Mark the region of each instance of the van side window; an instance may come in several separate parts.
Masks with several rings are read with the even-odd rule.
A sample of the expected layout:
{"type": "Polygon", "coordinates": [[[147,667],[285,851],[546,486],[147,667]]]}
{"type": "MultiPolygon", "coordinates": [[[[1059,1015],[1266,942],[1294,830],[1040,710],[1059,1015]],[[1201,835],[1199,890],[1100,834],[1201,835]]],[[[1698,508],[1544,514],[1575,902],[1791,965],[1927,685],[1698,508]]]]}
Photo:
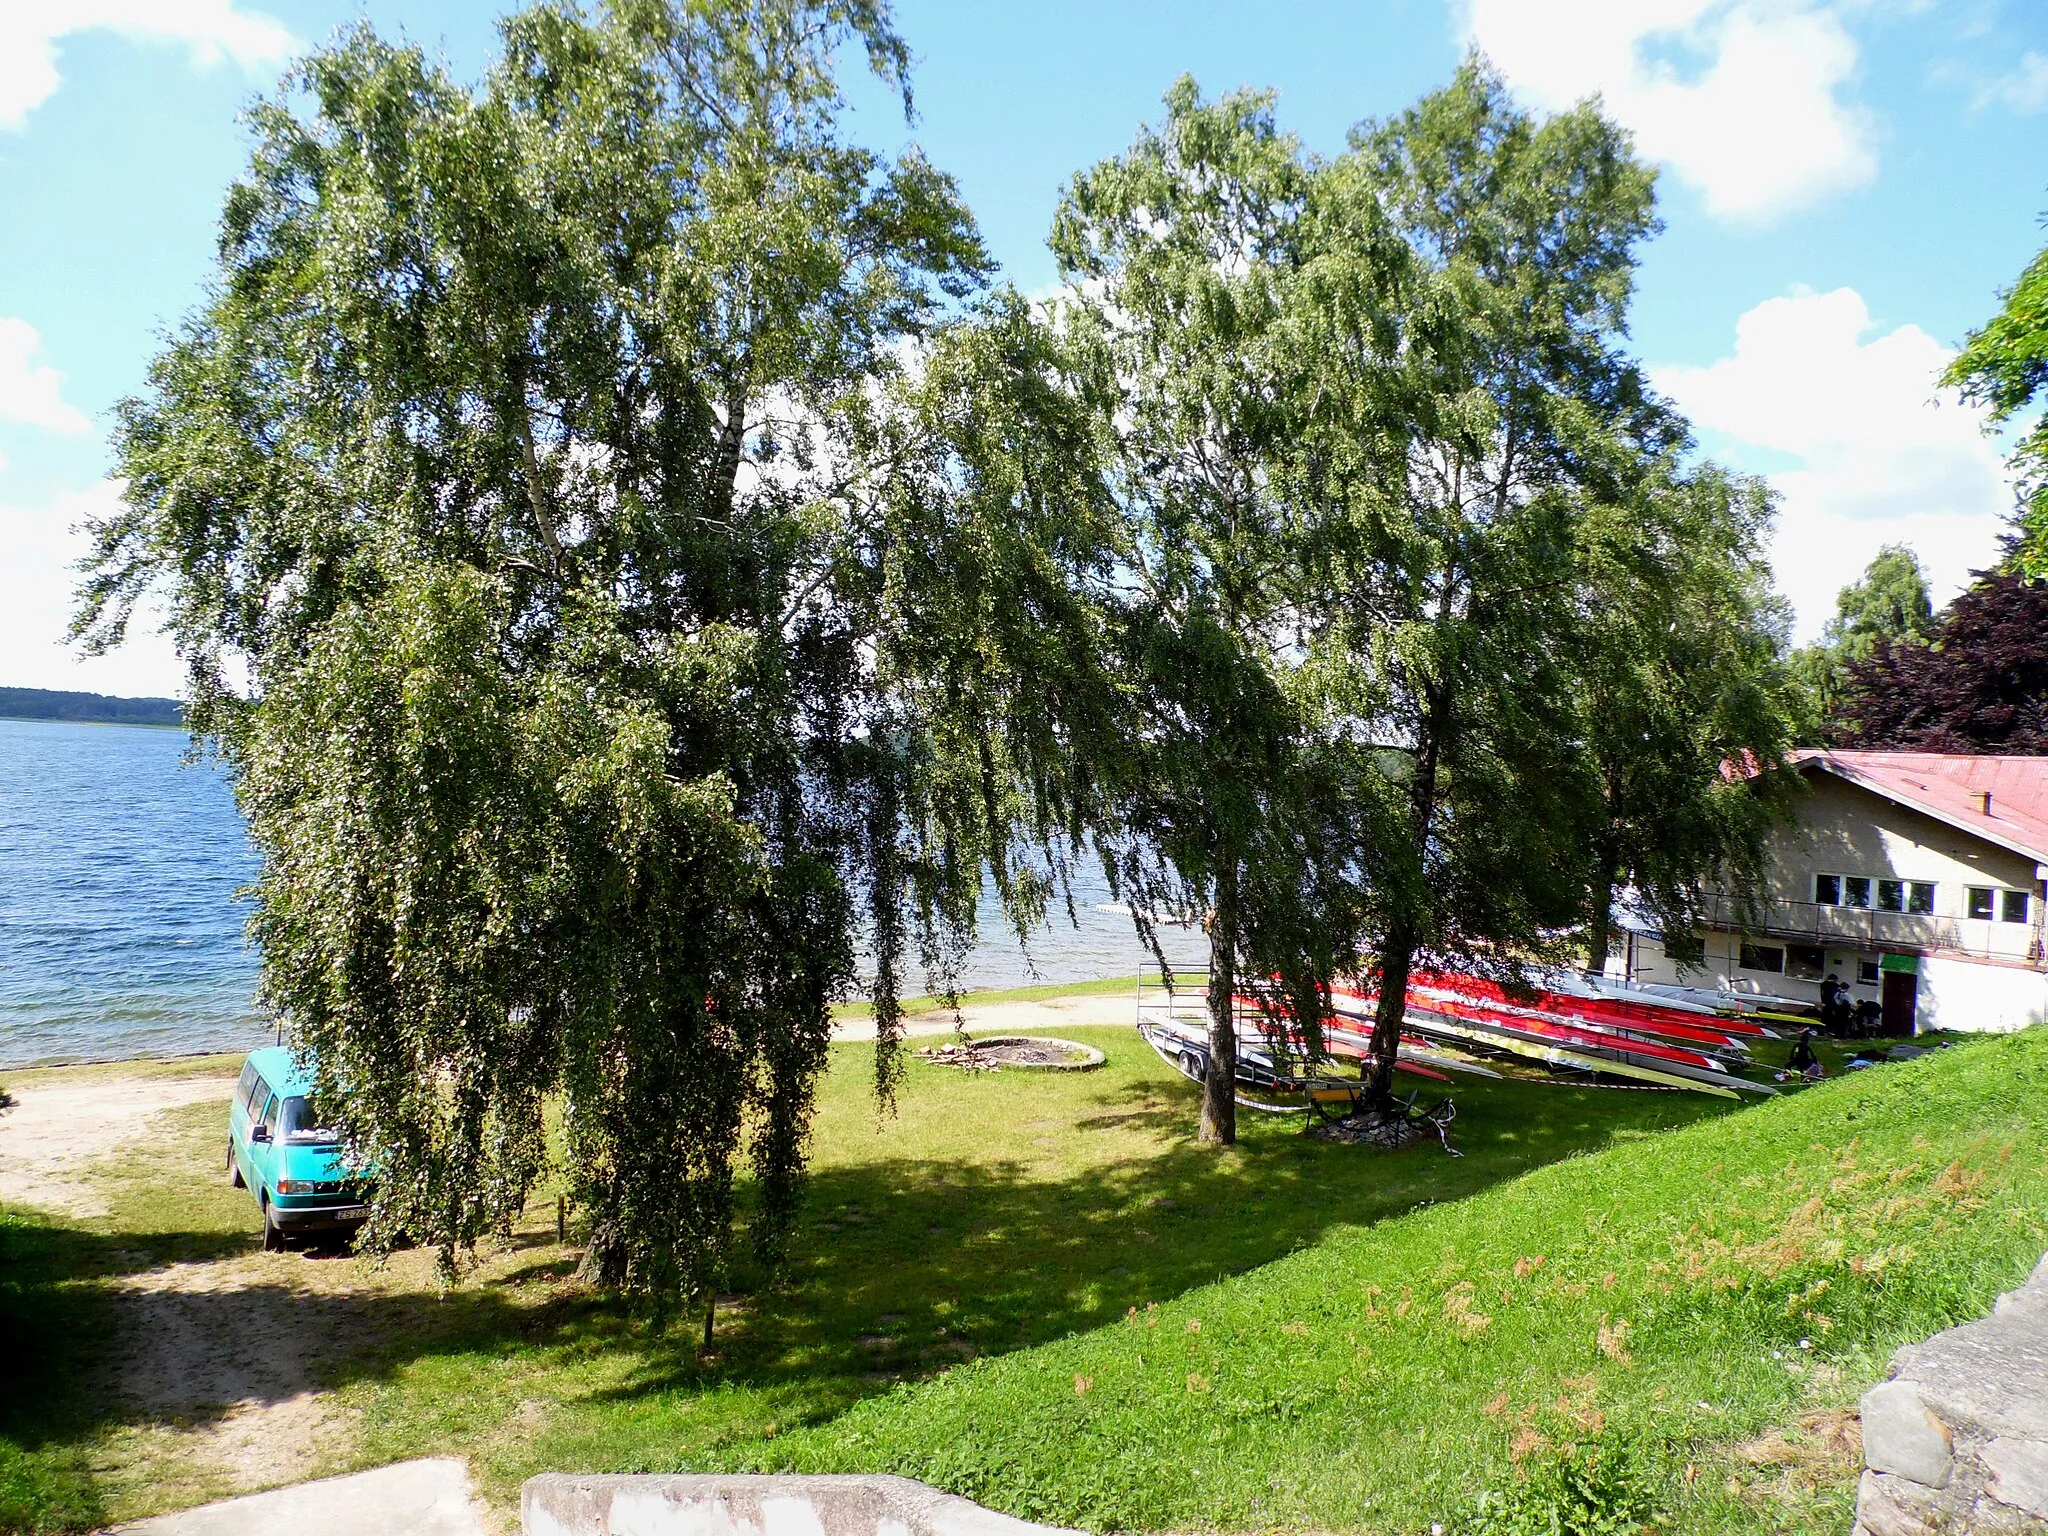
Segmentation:
{"type": "Polygon", "coordinates": [[[243,1067],[237,1089],[237,1098],[244,1111],[248,1110],[254,1085],[258,1078],[258,1073],[252,1061],[243,1067]]]}
{"type": "Polygon", "coordinates": [[[252,1120],[260,1113],[270,1093],[269,1086],[259,1074],[253,1074],[245,1099],[244,1106],[252,1120]]]}
{"type": "Polygon", "coordinates": [[[263,1113],[262,1121],[274,1141],[276,1138],[283,1100],[273,1093],[269,1097],[263,1113]]]}

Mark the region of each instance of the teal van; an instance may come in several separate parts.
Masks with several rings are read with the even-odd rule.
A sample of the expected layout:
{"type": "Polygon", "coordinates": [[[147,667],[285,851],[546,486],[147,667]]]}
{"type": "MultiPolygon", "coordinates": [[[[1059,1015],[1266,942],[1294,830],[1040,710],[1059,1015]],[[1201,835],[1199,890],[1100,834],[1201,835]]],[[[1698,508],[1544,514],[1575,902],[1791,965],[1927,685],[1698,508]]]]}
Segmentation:
{"type": "Polygon", "coordinates": [[[323,1123],[310,1079],[299,1069],[290,1050],[274,1046],[253,1052],[246,1060],[230,1110],[227,1173],[233,1185],[254,1191],[263,1217],[265,1250],[281,1250],[289,1233],[353,1231],[370,1215],[358,1182],[345,1177],[336,1134],[323,1123]]]}

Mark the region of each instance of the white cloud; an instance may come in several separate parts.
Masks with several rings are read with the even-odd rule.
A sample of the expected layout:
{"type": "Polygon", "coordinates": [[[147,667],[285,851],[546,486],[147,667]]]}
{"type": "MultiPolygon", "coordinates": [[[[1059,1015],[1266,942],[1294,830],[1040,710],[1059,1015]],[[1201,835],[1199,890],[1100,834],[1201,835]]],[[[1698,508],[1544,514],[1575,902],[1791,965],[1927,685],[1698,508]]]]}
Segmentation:
{"type": "Polygon", "coordinates": [[[2005,105],[2023,114],[2037,113],[2048,107],[2048,55],[2028,50],[2023,54],[2013,70],[1983,86],[1975,94],[1975,104],[1980,108],[1996,105],[2005,105]]]}
{"type": "Polygon", "coordinates": [[[228,59],[246,70],[282,65],[297,45],[284,25],[263,13],[241,9],[235,0],[0,0],[0,128],[21,129],[29,113],[53,95],[60,85],[58,40],[88,30],[110,30],[132,41],[183,43],[196,67],[214,67],[228,59]]]}
{"type": "Polygon", "coordinates": [[[74,567],[90,546],[79,525],[89,516],[104,516],[116,508],[122,490],[117,482],[103,482],[87,491],[60,493],[41,507],[0,505],[0,670],[0,685],[80,690],[127,696],[175,696],[183,684],[184,670],[169,642],[139,616],[125,644],[107,657],[87,658],[66,641],[78,575],[74,567]]]}
{"type": "Polygon", "coordinates": [[[1738,319],[1734,353],[1708,366],[1653,369],[1654,383],[1677,403],[1727,461],[1765,468],[1782,501],[1771,560],[1780,586],[1797,610],[1800,638],[1810,638],[1833,613],[1837,591],[1856,577],[1881,545],[1898,541],[1912,545],[1928,570],[1938,603],[1967,583],[1970,572],[1992,564],[2013,499],[1997,446],[1983,435],[1984,414],[1937,385],[1952,352],[1915,325],[1879,333],[1860,294],[1846,287],[1828,293],[1799,292],[1759,304],[1738,319]]]}
{"type": "Polygon", "coordinates": [[[1519,93],[1541,107],[1556,110],[1598,93],[1608,114],[1634,134],[1641,151],[1699,190],[1713,215],[1732,222],[1760,223],[1872,179],[1877,167],[1868,114],[1840,96],[1859,59],[1857,45],[1832,9],[1803,0],[1458,0],[1467,41],[1479,45],[1519,93]]]}
{"type": "Polygon", "coordinates": [[[90,430],[89,418],[61,397],[66,375],[34,360],[41,347],[41,337],[34,327],[20,318],[0,316],[0,422],[31,426],[54,432],[76,434],[90,430]]]}

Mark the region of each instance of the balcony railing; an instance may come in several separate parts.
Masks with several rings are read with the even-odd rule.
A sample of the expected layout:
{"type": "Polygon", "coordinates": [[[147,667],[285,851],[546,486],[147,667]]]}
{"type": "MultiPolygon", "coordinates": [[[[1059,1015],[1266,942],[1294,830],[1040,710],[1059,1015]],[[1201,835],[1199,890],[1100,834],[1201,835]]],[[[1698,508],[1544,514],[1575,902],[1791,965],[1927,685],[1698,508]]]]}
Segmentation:
{"type": "Polygon", "coordinates": [[[1719,929],[1745,931],[1754,935],[1820,944],[1835,943],[1875,949],[1950,953],[1973,958],[2042,963],[2042,935],[2035,923],[2011,923],[1773,899],[1762,901],[1749,911],[1726,895],[1709,893],[1700,911],[1704,923],[1719,929]]]}

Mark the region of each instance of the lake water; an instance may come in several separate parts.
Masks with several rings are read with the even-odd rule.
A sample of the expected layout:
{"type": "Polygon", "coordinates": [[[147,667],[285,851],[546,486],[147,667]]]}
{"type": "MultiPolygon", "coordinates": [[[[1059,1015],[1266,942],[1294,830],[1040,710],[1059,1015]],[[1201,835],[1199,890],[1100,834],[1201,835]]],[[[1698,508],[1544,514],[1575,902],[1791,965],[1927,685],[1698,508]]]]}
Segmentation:
{"type": "MultiPolygon", "coordinates": [[[[188,738],[176,730],[0,719],[0,1067],[245,1049],[269,1039],[269,1025],[252,1009],[258,958],[242,939],[246,907],[235,894],[257,871],[225,778],[216,765],[184,763],[188,738]]],[[[1135,974],[1148,963],[1125,915],[1102,909],[1107,893],[1095,883],[1077,891],[1078,927],[1060,917],[1033,944],[1029,963],[991,913],[962,977],[968,987],[1001,987],[1135,974]]],[[[1180,964],[1200,961],[1199,936],[1173,933],[1168,954],[1180,964]]]]}
{"type": "Polygon", "coordinates": [[[264,1040],[264,1026],[251,1009],[257,963],[241,937],[245,910],[234,896],[257,868],[226,782],[217,766],[181,766],[189,739],[180,730],[0,719],[0,1065],[238,1049],[264,1040]]]}

